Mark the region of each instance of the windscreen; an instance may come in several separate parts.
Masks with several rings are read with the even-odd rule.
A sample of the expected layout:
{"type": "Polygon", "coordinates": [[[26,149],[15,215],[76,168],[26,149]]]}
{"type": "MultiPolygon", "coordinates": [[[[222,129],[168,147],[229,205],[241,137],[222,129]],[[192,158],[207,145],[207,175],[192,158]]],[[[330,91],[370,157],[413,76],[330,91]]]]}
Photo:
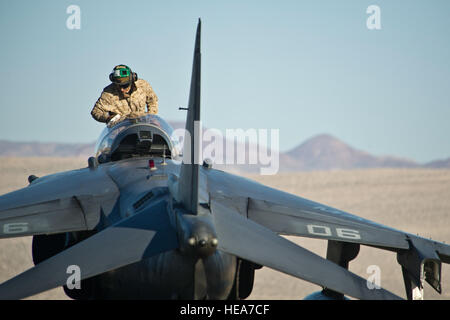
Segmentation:
{"type": "Polygon", "coordinates": [[[156,115],[147,114],[138,118],[127,118],[111,127],[105,127],[97,141],[95,148],[96,158],[103,154],[104,155],[108,155],[111,153],[111,149],[114,144],[115,140],[119,135],[122,132],[133,126],[140,125],[149,125],[149,128],[156,128],[156,131],[160,132],[163,137],[166,141],[173,155],[179,154],[179,142],[173,136],[173,128],[162,118],[156,115]]]}

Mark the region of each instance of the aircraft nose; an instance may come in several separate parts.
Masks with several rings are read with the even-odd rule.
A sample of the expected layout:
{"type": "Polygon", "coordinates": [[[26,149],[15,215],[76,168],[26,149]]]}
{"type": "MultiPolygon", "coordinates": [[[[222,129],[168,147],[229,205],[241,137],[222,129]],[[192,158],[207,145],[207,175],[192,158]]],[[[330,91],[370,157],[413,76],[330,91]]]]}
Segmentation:
{"type": "Polygon", "coordinates": [[[211,235],[207,236],[191,235],[191,236],[187,241],[190,247],[195,250],[196,254],[200,256],[201,257],[205,257],[210,255],[214,253],[218,244],[218,240],[215,236],[211,235]]]}
{"type": "Polygon", "coordinates": [[[218,246],[218,241],[214,224],[210,215],[202,215],[178,214],[178,223],[177,223],[180,242],[180,248],[183,253],[203,258],[213,254],[216,250],[218,246]]]}

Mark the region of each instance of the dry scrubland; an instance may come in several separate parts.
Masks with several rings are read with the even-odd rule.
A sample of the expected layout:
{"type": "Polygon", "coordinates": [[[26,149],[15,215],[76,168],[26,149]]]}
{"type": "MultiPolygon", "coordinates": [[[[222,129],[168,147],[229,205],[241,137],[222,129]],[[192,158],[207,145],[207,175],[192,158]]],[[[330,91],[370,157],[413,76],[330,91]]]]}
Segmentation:
{"type": "MultiPolygon", "coordinates": [[[[411,233],[450,243],[450,170],[403,169],[373,169],[361,170],[281,174],[276,176],[246,175],[250,178],[265,184],[363,217],[411,233]]],[[[28,185],[27,178],[31,173],[39,176],[60,171],[84,167],[87,163],[85,159],[52,158],[0,158],[0,195],[28,185]]],[[[309,283],[269,269],[264,268],[256,272],[255,284],[251,299],[300,299],[314,291],[321,290],[318,286],[309,283]]],[[[368,265],[378,265],[381,270],[381,285],[399,295],[405,297],[401,269],[397,263],[395,254],[377,249],[361,246],[360,254],[350,265],[350,270],[365,278],[369,276],[366,272],[368,265]]],[[[0,283],[32,266],[31,251],[31,237],[0,240],[0,283]]],[[[450,299],[450,265],[442,265],[442,285],[444,293],[440,295],[425,283],[425,299],[450,299]]],[[[326,255],[326,241],[288,237],[293,241],[322,256],[326,255]]],[[[40,299],[66,299],[62,289],[58,288],[33,297],[40,299]]]]}

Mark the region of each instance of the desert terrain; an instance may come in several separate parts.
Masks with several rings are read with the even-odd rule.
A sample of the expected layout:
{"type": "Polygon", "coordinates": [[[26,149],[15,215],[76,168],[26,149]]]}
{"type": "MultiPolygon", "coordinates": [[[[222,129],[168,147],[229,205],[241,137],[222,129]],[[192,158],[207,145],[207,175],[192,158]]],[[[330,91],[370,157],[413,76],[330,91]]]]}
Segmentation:
{"type": "MultiPolygon", "coordinates": [[[[274,176],[245,175],[250,178],[272,187],[349,212],[391,227],[437,240],[450,243],[450,170],[424,169],[375,169],[284,173],[274,176]]],[[[26,177],[32,174],[39,176],[61,171],[86,167],[88,162],[83,158],[17,158],[1,157],[0,162],[0,195],[29,185],[26,177]]],[[[256,271],[255,286],[249,299],[301,299],[312,292],[320,290],[320,287],[267,268],[256,271]]],[[[381,273],[381,286],[405,298],[402,274],[394,253],[362,246],[358,257],[350,263],[350,270],[364,278],[369,278],[368,267],[374,265],[379,266],[381,273]]],[[[31,237],[0,239],[0,283],[32,267],[31,248],[31,237]]],[[[450,299],[450,266],[442,264],[442,282],[443,294],[439,295],[426,283],[424,291],[425,299],[450,299]]],[[[326,241],[293,237],[287,238],[322,256],[326,255],[326,241]]],[[[30,299],[67,299],[60,287],[32,297],[30,299]]]]}

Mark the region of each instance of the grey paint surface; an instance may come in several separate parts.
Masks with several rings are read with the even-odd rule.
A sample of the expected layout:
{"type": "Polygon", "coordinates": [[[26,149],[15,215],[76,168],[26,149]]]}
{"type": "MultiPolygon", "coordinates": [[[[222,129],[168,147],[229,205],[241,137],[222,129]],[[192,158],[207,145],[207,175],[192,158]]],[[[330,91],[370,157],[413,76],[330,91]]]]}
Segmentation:
{"type": "Polygon", "coordinates": [[[99,220],[101,210],[110,211],[119,194],[117,186],[109,177],[106,171],[102,169],[96,170],[90,170],[86,168],[52,175],[37,179],[27,187],[7,194],[0,197],[0,238],[7,237],[85,230],[92,230],[99,220]],[[15,232],[13,227],[17,224],[23,230],[27,232],[15,232]]]}

